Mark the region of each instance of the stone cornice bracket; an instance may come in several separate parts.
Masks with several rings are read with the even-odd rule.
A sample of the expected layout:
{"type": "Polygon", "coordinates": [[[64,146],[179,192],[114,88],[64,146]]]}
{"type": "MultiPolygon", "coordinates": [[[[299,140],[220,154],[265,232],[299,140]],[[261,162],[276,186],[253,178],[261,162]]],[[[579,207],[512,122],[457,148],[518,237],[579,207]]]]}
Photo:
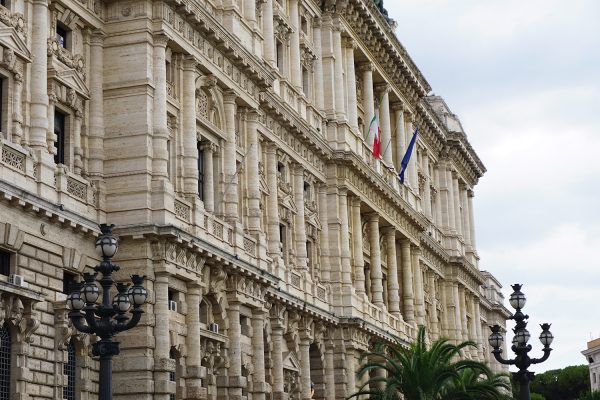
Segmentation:
{"type": "Polygon", "coordinates": [[[20,289],[14,292],[10,291],[6,288],[2,287],[8,284],[0,285],[0,324],[7,323],[14,327],[17,335],[15,341],[28,344],[33,342],[32,335],[40,325],[40,321],[34,318],[34,308],[35,304],[44,298],[39,294],[27,289],[20,289]]]}
{"type": "Polygon", "coordinates": [[[324,12],[329,12],[344,13],[348,7],[348,0],[324,0],[322,3],[322,8],[324,12]]]}
{"type": "Polygon", "coordinates": [[[161,33],[153,35],[153,46],[158,47],[167,47],[168,42],[170,39],[167,35],[163,33],[161,33]]]}
{"type": "Polygon", "coordinates": [[[216,76],[212,74],[208,74],[199,77],[198,76],[196,88],[201,88],[212,89],[212,88],[216,87],[218,80],[216,76]]]}

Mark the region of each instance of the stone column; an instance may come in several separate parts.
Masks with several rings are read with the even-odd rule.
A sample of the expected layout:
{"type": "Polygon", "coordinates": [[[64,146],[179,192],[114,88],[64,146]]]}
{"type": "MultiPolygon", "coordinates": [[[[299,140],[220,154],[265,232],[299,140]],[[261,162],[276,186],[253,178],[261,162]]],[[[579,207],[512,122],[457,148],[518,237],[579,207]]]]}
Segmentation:
{"type": "Polygon", "coordinates": [[[81,129],[83,114],[80,108],[75,110],[73,122],[73,152],[74,156],[73,165],[73,172],[78,175],[81,175],[83,168],[83,150],[81,146],[81,129]]]}
{"type": "Polygon", "coordinates": [[[354,286],[357,294],[365,294],[365,289],[364,258],[363,249],[362,221],[361,218],[361,200],[359,196],[354,196],[351,201],[352,213],[352,229],[354,260],[354,286]]]}
{"type": "Polygon", "coordinates": [[[215,211],[214,169],[213,154],[217,151],[217,147],[213,142],[206,142],[202,143],[203,159],[204,181],[203,189],[204,199],[204,205],[205,211],[212,213],[215,211]]]}
{"type": "Polygon", "coordinates": [[[290,37],[290,55],[291,77],[291,84],[300,92],[302,92],[302,75],[301,70],[300,47],[300,29],[298,0],[289,0],[288,4],[289,6],[289,19],[293,30],[290,37]]]}
{"type": "Polygon", "coordinates": [[[342,78],[344,75],[343,66],[344,60],[343,58],[341,34],[343,29],[339,18],[334,18],[333,25],[333,48],[335,60],[335,75],[336,79],[335,84],[335,105],[336,119],[339,121],[346,121],[345,100],[345,86],[342,78]]]}
{"type": "Polygon", "coordinates": [[[254,310],[252,317],[252,343],[253,359],[252,359],[254,368],[253,375],[253,400],[264,400],[267,392],[267,385],[265,379],[264,341],[264,321],[267,315],[261,310],[254,310]]]}
{"type": "Polygon", "coordinates": [[[465,341],[469,340],[469,334],[467,320],[467,309],[466,304],[465,291],[464,287],[460,287],[459,290],[460,322],[460,327],[459,327],[461,334],[462,340],[465,341]]]}
{"type": "Polygon", "coordinates": [[[406,148],[405,122],[404,117],[404,108],[402,102],[394,102],[391,106],[395,116],[396,145],[395,150],[396,157],[395,164],[396,170],[399,171],[401,170],[401,162],[404,156],[406,148]]]}
{"type": "Polygon", "coordinates": [[[314,97],[316,106],[319,111],[323,111],[324,107],[324,102],[323,71],[321,46],[321,19],[316,17],[313,21],[313,41],[315,48],[316,54],[318,55],[314,62],[314,71],[315,91],[315,95],[314,97]]]}
{"type": "Polygon", "coordinates": [[[403,290],[404,318],[409,324],[413,324],[415,321],[414,298],[413,283],[413,275],[411,263],[411,243],[409,239],[404,239],[400,240],[401,246],[402,276],[403,290]]]}
{"type": "Polygon", "coordinates": [[[450,166],[446,170],[446,177],[445,188],[447,191],[448,215],[448,226],[451,233],[456,233],[456,228],[455,224],[456,222],[454,198],[455,200],[454,191],[454,186],[452,177],[453,173],[450,166]]]}
{"type": "Polygon", "coordinates": [[[345,292],[350,292],[352,287],[351,266],[350,258],[351,252],[350,253],[349,230],[348,211],[347,190],[348,189],[342,188],[339,191],[339,207],[341,227],[340,225],[341,233],[341,252],[340,252],[342,272],[342,285],[348,290],[345,292]]]}
{"type": "Polygon", "coordinates": [[[13,109],[12,122],[13,120],[12,139],[13,142],[19,144],[26,145],[25,140],[23,136],[22,124],[23,120],[22,111],[22,103],[23,81],[23,70],[14,74],[13,109]]]}
{"type": "Polygon", "coordinates": [[[236,95],[234,91],[230,90],[225,92],[223,97],[225,118],[225,134],[224,157],[224,191],[223,195],[225,208],[225,218],[230,224],[234,224],[239,221],[238,210],[238,184],[237,163],[236,140],[235,124],[236,110],[236,95]]]}
{"type": "Polygon", "coordinates": [[[262,26],[264,42],[263,43],[263,52],[265,61],[272,67],[276,67],[275,54],[275,41],[274,37],[273,14],[273,1],[277,0],[265,0],[262,11],[263,18],[262,19],[262,26]]]}
{"type": "Polygon", "coordinates": [[[440,336],[440,329],[438,320],[437,303],[436,296],[437,298],[436,289],[436,274],[432,271],[427,275],[431,301],[431,310],[430,314],[431,318],[431,332],[434,339],[438,339],[440,336]]]}
{"type": "Polygon", "coordinates": [[[388,290],[389,312],[396,317],[401,318],[399,292],[399,282],[397,266],[396,243],[396,236],[395,238],[396,230],[394,226],[383,228],[384,238],[385,242],[386,240],[387,248],[388,290]]]}
{"type": "Polygon", "coordinates": [[[417,325],[425,325],[425,305],[424,296],[423,273],[422,269],[420,265],[420,257],[421,249],[415,246],[411,250],[413,268],[413,272],[415,291],[415,301],[416,319],[417,325]]]}
{"type": "Polygon", "coordinates": [[[103,176],[104,147],[103,143],[104,135],[104,119],[103,96],[103,35],[95,32],[91,35],[90,46],[90,65],[91,69],[89,77],[90,94],[89,107],[89,121],[88,144],[89,150],[88,169],[88,173],[93,179],[103,176]]]}
{"type": "MultiPolygon", "coordinates": [[[[407,172],[409,179],[410,184],[414,191],[418,193],[418,177],[417,164],[416,147],[416,143],[411,155],[411,157],[407,168],[407,172]]],[[[414,132],[414,123],[413,125],[414,117],[412,114],[408,114],[409,118],[405,118],[407,127],[405,132],[407,141],[406,143],[407,149],[409,144],[412,139],[414,132]]]]}
{"type": "Polygon", "coordinates": [[[326,338],[324,348],[325,346],[324,363],[325,376],[324,387],[324,395],[325,399],[335,399],[336,391],[335,392],[336,385],[336,381],[334,359],[334,348],[333,341],[326,338]]]}
{"type": "Polygon", "coordinates": [[[203,374],[203,367],[201,366],[200,335],[199,306],[200,303],[201,289],[198,283],[194,282],[188,282],[188,290],[186,298],[188,308],[186,318],[187,331],[186,342],[186,346],[188,350],[186,360],[186,370],[187,368],[186,384],[187,390],[190,398],[199,399],[202,391],[202,385],[201,378],[203,374]]]}
{"type": "MultiPolygon", "coordinates": [[[[154,293],[155,297],[154,312],[154,318],[155,322],[154,329],[154,338],[155,342],[154,355],[154,363],[155,367],[154,378],[154,382],[166,383],[169,377],[169,372],[173,369],[171,364],[170,355],[169,315],[168,302],[168,274],[162,273],[156,276],[154,283],[154,293]]],[[[155,394],[155,398],[159,400],[168,400],[168,393],[161,393],[155,394]]]]}
{"type": "Polygon", "coordinates": [[[296,265],[299,270],[307,270],[307,254],[306,241],[305,210],[304,187],[304,167],[300,164],[295,164],[292,169],[294,190],[294,198],[297,210],[295,217],[296,258],[296,265]]]}
{"type": "Polygon", "coordinates": [[[455,227],[458,234],[461,235],[463,234],[462,226],[462,222],[460,206],[460,199],[459,186],[458,177],[457,173],[452,173],[453,179],[452,181],[453,183],[454,207],[455,209],[454,213],[455,217],[455,227]]]}
{"type": "Polygon", "coordinates": [[[311,380],[310,373],[311,369],[310,362],[310,340],[305,333],[301,334],[299,342],[300,372],[300,399],[307,400],[311,398],[310,392],[311,392],[310,386],[311,380]]]}
{"type": "Polygon", "coordinates": [[[381,103],[379,109],[380,112],[379,117],[381,132],[381,153],[383,161],[389,166],[393,166],[392,159],[391,127],[389,104],[389,95],[390,87],[387,83],[376,86],[381,96],[381,103]]]}
{"type": "Polygon", "coordinates": [[[320,183],[318,186],[318,213],[322,226],[320,239],[321,257],[321,280],[325,282],[329,282],[331,278],[331,268],[329,256],[330,255],[329,242],[328,206],[327,201],[327,187],[325,183],[320,183]]]}
{"type": "MultiPolygon", "coordinates": [[[[362,73],[363,83],[363,98],[364,120],[365,132],[361,132],[364,138],[368,135],[369,126],[372,119],[375,114],[374,103],[373,83],[372,70],[372,64],[369,62],[365,62],[360,64],[359,69],[362,73]]],[[[367,145],[371,145],[370,143],[367,145]]]]}
{"type": "Polygon", "coordinates": [[[30,118],[29,143],[33,150],[37,150],[48,149],[53,144],[54,139],[49,145],[47,141],[47,120],[48,97],[47,74],[47,55],[48,23],[49,19],[48,10],[48,0],[32,0],[32,33],[31,44],[32,62],[29,88],[31,93],[30,118]]]}
{"type": "Polygon", "coordinates": [[[284,391],[283,361],[283,327],[279,324],[273,324],[271,332],[272,348],[271,354],[272,366],[272,385],[273,399],[282,399],[284,391]]]}
{"type": "Polygon", "coordinates": [[[372,213],[367,215],[368,221],[370,246],[371,270],[370,269],[372,300],[373,304],[385,310],[383,295],[381,257],[381,252],[379,240],[380,233],[379,232],[379,215],[376,213],[372,213]]]}
{"type": "Polygon", "coordinates": [[[262,215],[260,207],[261,194],[260,189],[259,164],[259,144],[257,128],[258,118],[258,114],[256,110],[251,110],[246,113],[247,145],[245,164],[247,173],[248,195],[248,211],[249,215],[248,222],[248,227],[249,231],[257,233],[261,230],[261,219],[262,215]]]}
{"type": "Polygon", "coordinates": [[[266,166],[266,179],[270,194],[267,197],[267,218],[268,224],[267,228],[268,250],[269,256],[276,260],[281,258],[281,249],[280,244],[281,242],[279,226],[278,192],[277,173],[277,148],[276,144],[272,142],[268,142],[265,147],[266,157],[267,155],[266,166]]]}
{"type": "Polygon", "coordinates": [[[346,81],[348,104],[348,121],[350,126],[354,131],[358,131],[357,102],[356,83],[356,79],[354,61],[354,51],[356,44],[352,38],[348,37],[345,41],[346,57],[346,81]]]}
{"type": "Polygon", "coordinates": [[[424,195],[422,201],[425,215],[428,219],[433,220],[432,210],[431,203],[431,190],[430,186],[431,178],[429,174],[429,156],[426,150],[423,154],[423,161],[424,175],[426,178],[424,190],[424,195]]]}
{"type": "Polygon", "coordinates": [[[234,400],[242,400],[242,389],[245,385],[242,378],[241,345],[240,303],[230,301],[227,313],[229,325],[229,328],[227,333],[229,338],[229,366],[228,373],[229,377],[228,388],[228,398],[234,400]]]}
{"type": "Polygon", "coordinates": [[[321,45],[320,56],[323,75],[323,90],[322,88],[324,106],[322,111],[326,113],[327,118],[332,120],[336,118],[336,89],[337,83],[335,82],[336,76],[335,55],[333,39],[333,21],[329,13],[325,13],[321,18],[321,27],[320,31],[321,37],[321,45]]]}
{"type": "MultiPolygon", "coordinates": [[[[54,155],[57,153],[57,149],[55,147],[55,142],[57,138],[54,132],[55,106],[58,99],[54,91],[54,87],[52,85],[49,89],[48,97],[47,110],[47,122],[46,143],[49,154],[54,155]]],[[[30,128],[30,138],[31,134],[32,128],[30,128]]]]}
{"type": "Polygon", "coordinates": [[[473,205],[474,190],[468,190],[467,197],[468,195],[468,201],[469,223],[470,237],[471,247],[474,252],[476,248],[475,227],[473,205]]]}
{"type": "Polygon", "coordinates": [[[347,348],[346,350],[344,367],[346,371],[346,382],[347,382],[345,395],[340,396],[346,398],[355,393],[356,393],[356,374],[356,362],[357,364],[356,350],[352,348],[347,348]]]}
{"type": "Polygon", "coordinates": [[[475,296],[473,300],[474,302],[474,319],[476,331],[476,340],[477,346],[478,356],[480,360],[484,360],[483,344],[485,339],[484,334],[482,330],[482,324],[480,308],[480,299],[475,296]]]}
{"type": "Polygon", "coordinates": [[[152,165],[153,179],[164,180],[168,180],[168,162],[169,158],[168,145],[169,134],[167,123],[167,104],[166,71],[166,49],[169,38],[164,35],[155,35],[153,38],[154,49],[153,62],[154,84],[153,105],[153,146],[152,165]]]}
{"type": "Polygon", "coordinates": [[[460,186],[459,184],[461,202],[462,206],[462,229],[463,235],[467,249],[471,249],[470,230],[470,223],[469,219],[470,215],[468,207],[468,200],[467,189],[466,185],[462,184],[460,186]]]}
{"type": "Polygon", "coordinates": [[[256,0],[244,0],[243,5],[243,11],[244,17],[248,23],[252,28],[253,29],[255,28],[256,20],[256,0]]]}
{"type": "Polygon", "coordinates": [[[183,144],[183,156],[184,191],[187,196],[197,198],[198,193],[198,153],[196,123],[196,82],[197,74],[196,69],[197,61],[191,56],[185,56],[183,62],[182,112],[183,144]]]}
{"type": "Polygon", "coordinates": [[[460,308],[460,295],[458,287],[458,282],[451,282],[450,291],[451,289],[452,302],[454,307],[453,311],[452,320],[451,326],[453,333],[451,337],[457,343],[463,340],[461,330],[462,332],[462,322],[461,320],[462,316],[462,312],[460,308]]]}

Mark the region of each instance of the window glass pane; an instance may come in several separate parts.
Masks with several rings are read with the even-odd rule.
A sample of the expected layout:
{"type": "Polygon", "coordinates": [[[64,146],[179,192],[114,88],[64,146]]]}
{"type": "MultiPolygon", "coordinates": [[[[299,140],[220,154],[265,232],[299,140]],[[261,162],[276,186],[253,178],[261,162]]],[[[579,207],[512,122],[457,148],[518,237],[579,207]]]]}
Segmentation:
{"type": "Polygon", "coordinates": [[[63,374],[66,376],[67,380],[66,384],[63,388],[63,399],[68,400],[76,400],[75,393],[76,366],[76,358],[75,347],[71,339],[67,348],[67,359],[63,367],[63,374]]]}
{"type": "Polygon", "coordinates": [[[11,336],[5,324],[0,329],[0,400],[10,399],[10,386],[11,356],[11,336]]]}
{"type": "Polygon", "coordinates": [[[55,164],[65,164],[65,121],[66,117],[65,114],[55,110],[54,123],[54,132],[56,136],[56,140],[54,144],[56,149],[56,153],[54,157],[55,164]]]}
{"type": "Polygon", "coordinates": [[[0,274],[7,276],[10,274],[10,264],[11,254],[8,252],[4,251],[0,251],[0,274]]]}

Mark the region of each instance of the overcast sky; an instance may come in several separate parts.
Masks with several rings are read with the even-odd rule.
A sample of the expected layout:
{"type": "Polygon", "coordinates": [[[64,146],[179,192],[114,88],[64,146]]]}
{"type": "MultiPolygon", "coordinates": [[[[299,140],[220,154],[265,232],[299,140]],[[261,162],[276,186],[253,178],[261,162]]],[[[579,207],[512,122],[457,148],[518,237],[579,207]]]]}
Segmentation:
{"type": "Polygon", "coordinates": [[[524,311],[530,315],[529,329],[532,334],[533,356],[540,357],[539,323],[550,321],[555,338],[551,359],[532,370],[539,371],[586,363],[581,353],[591,336],[600,336],[600,157],[600,1],[593,0],[386,0],[384,5],[398,24],[397,35],[438,96],[444,97],[452,111],[458,115],[471,142],[488,170],[475,189],[475,213],[478,251],[481,257],[480,268],[491,271],[503,283],[506,299],[511,292],[510,283],[523,283],[528,302],[524,311]]]}

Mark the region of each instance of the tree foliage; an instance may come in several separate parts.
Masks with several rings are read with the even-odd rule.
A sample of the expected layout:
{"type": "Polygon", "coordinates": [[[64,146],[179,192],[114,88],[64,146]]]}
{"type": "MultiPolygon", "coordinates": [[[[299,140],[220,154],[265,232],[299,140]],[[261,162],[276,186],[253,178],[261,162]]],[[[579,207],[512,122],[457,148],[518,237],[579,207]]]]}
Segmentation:
{"type": "Polygon", "coordinates": [[[569,366],[562,369],[550,370],[535,376],[535,378],[531,383],[531,391],[543,395],[546,400],[578,400],[585,392],[589,391],[590,386],[589,373],[589,369],[587,365],[580,365],[576,366],[569,366]]]}
{"type": "Polygon", "coordinates": [[[458,345],[451,344],[445,339],[436,340],[428,348],[425,336],[425,329],[420,326],[416,341],[407,347],[400,342],[392,343],[378,343],[372,352],[365,353],[363,357],[364,363],[358,371],[358,377],[369,377],[365,384],[353,397],[365,395],[372,399],[383,400],[399,400],[402,393],[404,400],[495,400],[507,398],[503,394],[511,388],[507,376],[493,374],[485,364],[474,360],[459,359],[462,351],[475,346],[474,342],[464,342],[458,345]]]}

